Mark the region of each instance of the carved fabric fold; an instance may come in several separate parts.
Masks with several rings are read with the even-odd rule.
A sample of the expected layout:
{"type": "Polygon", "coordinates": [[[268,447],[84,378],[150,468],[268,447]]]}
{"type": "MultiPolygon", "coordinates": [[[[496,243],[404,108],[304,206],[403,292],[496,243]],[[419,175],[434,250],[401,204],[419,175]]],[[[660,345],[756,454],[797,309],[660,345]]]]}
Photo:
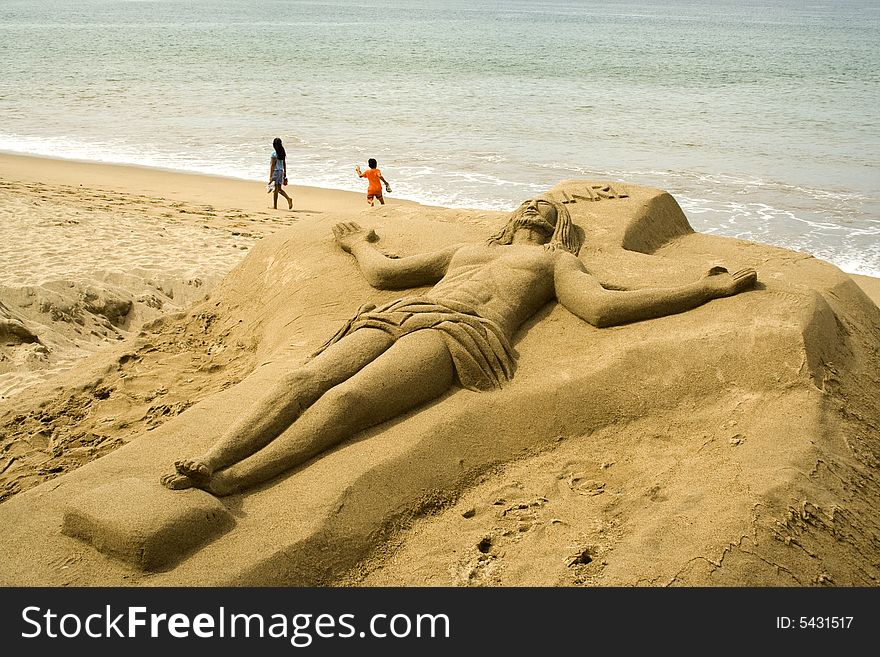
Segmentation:
{"type": "Polygon", "coordinates": [[[440,302],[424,297],[408,297],[377,307],[370,304],[361,307],[356,315],[313,355],[317,355],[333,344],[360,328],[374,328],[382,330],[396,339],[419,330],[432,329],[440,331],[452,357],[460,384],[467,389],[478,391],[499,388],[513,377],[516,354],[497,322],[482,317],[465,304],[454,302],[440,302]]]}

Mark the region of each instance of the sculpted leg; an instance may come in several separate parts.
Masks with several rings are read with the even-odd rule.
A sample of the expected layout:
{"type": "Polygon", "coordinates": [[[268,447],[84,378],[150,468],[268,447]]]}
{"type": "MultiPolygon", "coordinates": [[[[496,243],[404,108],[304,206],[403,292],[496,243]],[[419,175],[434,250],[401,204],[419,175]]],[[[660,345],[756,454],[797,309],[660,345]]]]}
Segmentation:
{"type": "Polygon", "coordinates": [[[364,429],[395,417],[446,392],[455,382],[454,364],[442,336],[434,330],[421,330],[403,337],[384,353],[349,379],[331,389],[315,403],[288,429],[263,449],[246,459],[214,474],[203,488],[217,495],[224,495],[262,483],[324,451],[364,429]]]}
{"type": "Polygon", "coordinates": [[[204,455],[191,459],[183,459],[175,462],[177,475],[166,475],[160,480],[167,488],[182,489],[206,484],[215,470],[231,465],[249,456],[263,447],[293,423],[299,415],[331,388],[348,379],[394,344],[392,338],[382,330],[365,328],[358,330],[332,345],[312,360],[281,378],[259,403],[249,409],[204,455]]]}

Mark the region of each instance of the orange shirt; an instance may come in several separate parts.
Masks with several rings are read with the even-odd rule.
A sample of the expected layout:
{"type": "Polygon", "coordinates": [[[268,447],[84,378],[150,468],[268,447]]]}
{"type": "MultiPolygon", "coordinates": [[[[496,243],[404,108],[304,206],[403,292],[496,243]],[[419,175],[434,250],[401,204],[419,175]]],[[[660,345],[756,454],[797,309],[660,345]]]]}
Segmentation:
{"type": "Polygon", "coordinates": [[[367,193],[370,194],[377,194],[381,195],[382,189],[380,178],[381,174],[380,170],[378,168],[374,169],[366,169],[360,176],[367,178],[369,182],[367,193]]]}

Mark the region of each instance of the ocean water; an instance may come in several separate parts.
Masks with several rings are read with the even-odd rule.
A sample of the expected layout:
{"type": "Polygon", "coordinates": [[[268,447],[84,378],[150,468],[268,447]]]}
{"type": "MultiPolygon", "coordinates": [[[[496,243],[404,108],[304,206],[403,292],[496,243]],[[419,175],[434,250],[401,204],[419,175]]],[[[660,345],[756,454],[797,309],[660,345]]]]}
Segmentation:
{"type": "Polygon", "coordinates": [[[130,163],[264,180],[273,136],[284,139],[292,183],[362,191],[352,168],[375,156],[398,197],[451,206],[506,209],[565,178],[607,178],[664,187],[678,199],[696,230],[775,244],[825,258],[848,272],[880,275],[880,4],[875,0],[346,0],[318,2],[301,0],[0,0],[0,150],[78,159],[130,163]]]}

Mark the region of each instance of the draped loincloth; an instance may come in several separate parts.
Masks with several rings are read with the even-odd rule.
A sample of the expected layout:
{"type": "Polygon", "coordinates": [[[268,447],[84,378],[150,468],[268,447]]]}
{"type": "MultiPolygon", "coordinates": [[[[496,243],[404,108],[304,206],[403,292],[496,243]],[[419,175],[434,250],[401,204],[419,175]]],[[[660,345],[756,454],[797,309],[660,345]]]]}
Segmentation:
{"type": "Polygon", "coordinates": [[[465,304],[447,301],[441,302],[423,297],[408,297],[377,307],[370,305],[364,306],[327,342],[314,355],[318,354],[351,333],[361,328],[376,328],[388,333],[396,340],[403,336],[418,330],[433,329],[440,332],[452,357],[459,381],[464,388],[477,391],[499,388],[513,376],[516,354],[499,325],[494,321],[484,318],[465,304]]]}

